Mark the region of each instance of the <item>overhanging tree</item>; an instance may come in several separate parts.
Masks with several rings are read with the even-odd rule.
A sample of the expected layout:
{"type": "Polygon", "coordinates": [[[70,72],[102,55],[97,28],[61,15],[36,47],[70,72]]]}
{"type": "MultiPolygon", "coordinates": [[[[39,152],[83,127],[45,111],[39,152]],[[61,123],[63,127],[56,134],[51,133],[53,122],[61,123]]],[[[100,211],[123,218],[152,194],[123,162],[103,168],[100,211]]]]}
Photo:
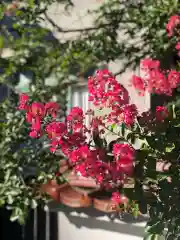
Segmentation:
{"type": "MultiPolygon", "coordinates": [[[[20,1],[16,3],[9,1],[1,1],[1,31],[0,46],[2,51],[5,46],[14,51],[13,55],[5,60],[1,55],[1,80],[2,84],[6,84],[13,92],[15,86],[18,82],[18,74],[21,73],[27,74],[31,71],[32,77],[30,89],[37,89],[31,93],[41,100],[47,101],[51,98],[52,92],[59,95],[61,99],[61,106],[65,104],[62,100],[66,92],[67,83],[64,83],[72,72],[77,73],[83,73],[94,64],[101,62],[107,62],[117,60],[126,57],[124,68],[119,70],[116,74],[120,74],[123,70],[129,66],[136,67],[141,59],[145,56],[161,59],[164,67],[173,66],[177,59],[177,55],[174,47],[175,42],[173,37],[170,41],[166,34],[165,26],[170,16],[179,12],[179,2],[175,0],[171,0],[167,1],[163,0],[154,1],[149,0],[139,1],[122,1],[112,0],[106,1],[96,10],[94,19],[95,25],[89,28],[83,29],[63,29],[59,23],[55,23],[48,14],[47,10],[50,4],[57,2],[64,5],[66,9],[73,8],[73,2],[67,0],[61,1],[40,0],[38,1],[20,1]],[[58,31],[64,34],[71,32],[80,32],[79,39],[65,41],[60,39],[56,40],[47,29],[40,27],[40,22],[45,19],[58,31]],[[57,88],[49,88],[45,87],[45,79],[53,74],[58,80],[61,91],[57,93],[57,88]],[[126,35],[128,39],[137,39],[130,43],[127,41],[121,41],[118,36],[118,31],[123,31],[126,35]]],[[[34,200],[34,196],[30,195],[25,196],[23,190],[19,193],[17,189],[25,189],[22,175],[18,165],[12,163],[26,160],[27,163],[32,162],[39,157],[42,162],[39,166],[46,165],[46,156],[49,162],[48,154],[38,153],[29,160],[26,153],[26,148],[22,148],[14,155],[10,149],[12,144],[17,141],[18,134],[13,132],[13,125],[17,123],[17,130],[22,136],[25,130],[20,129],[18,117],[13,109],[17,100],[15,96],[11,99],[1,105],[2,112],[6,113],[9,112],[14,115],[6,115],[1,126],[2,131],[2,152],[6,148],[6,155],[2,155],[2,191],[5,191],[4,198],[1,204],[8,203],[14,208],[15,218],[23,216],[25,208],[28,208],[31,204],[28,199],[34,200]],[[5,137],[9,138],[9,134],[13,140],[12,143],[4,141],[5,137]],[[4,182],[5,177],[10,187],[5,187],[4,182]],[[17,183],[13,179],[18,175],[17,183]],[[13,198],[8,199],[7,196],[12,196],[13,198]],[[4,121],[8,119],[8,124],[4,121]]],[[[51,170],[48,177],[45,170],[40,176],[41,181],[53,177],[55,172],[54,165],[51,170]]],[[[18,139],[20,145],[26,138],[18,139]]],[[[58,163],[59,159],[53,156],[53,160],[58,163]]],[[[30,150],[34,152],[34,147],[30,150]]]]}

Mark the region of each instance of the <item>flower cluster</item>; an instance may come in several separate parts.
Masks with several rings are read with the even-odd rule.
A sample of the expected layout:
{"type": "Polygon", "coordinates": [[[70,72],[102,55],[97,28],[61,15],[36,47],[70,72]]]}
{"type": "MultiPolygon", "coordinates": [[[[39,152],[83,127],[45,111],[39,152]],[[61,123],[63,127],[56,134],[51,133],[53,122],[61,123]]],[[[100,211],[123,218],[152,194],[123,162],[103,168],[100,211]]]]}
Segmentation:
{"type": "Polygon", "coordinates": [[[54,102],[50,102],[45,104],[38,102],[34,102],[31,104],[29,104],[29,98],[28,96],[24,94],[20,94],[19,104],[18,109],[21,110],[25,110],[26,112],[26,121],[31,124],[31,130],[29,134],[31,137],[36,138],[42,136],[43,132],[42,131],[42,122],[44,121],[46,117],[51,116],[52,118],[56,118],[56,114],[57,114],[59,108],[58,104],[54,102]]]}
{"type": "Polygon", "coordinates": [[[133,125],[138,113],[135,105],[129,103],[129,97],[127,91],[121,86],[113,75],[107,70],[100,71],[97,71],[95,77],[90,77],[88,84],[90,99],[96,107],[107,107],[111,109],[110,113],[102,117],[95,117],[92,110],[88,111],[88,114],[92,115],[92,120],[89,126],[85,126],[85,114],[81,108],[77,107],[73,107],[63,123],[55,120],[58,109],[57,103],[48,103],[44,104],[38,102],[28,103],[28,96],[22,94],[20,97],[19,109],[26,111],[26,121],[31,124],[31,130],[29,135],[32,137],[40,137],[45,134],[50,142],[50,151],[55,154],[58,149],[67,157],[71,166],[76,173],[84,177],[89,177],[94,178],[99,185],[106,188],[110,188],[122,185],[128,176],[132,176],[133,170],[134,151],[133,147],[128,144],[114,144],[113,148],[110,153],[104,145],[100,146],[97,144],[97,140],[102,141],[106,126],[106,124],[115,123],[120,123],[124,122],[127,126],[133,125]],[[51,118],[47,118],[47,114],[51,116],[51,118]]]}
{"type": "MultiPolygon", "coordinates": [[[[93,118],[89,128],[84,123],[85,115],[80,107],[74,107],[63,122],[56,121],[56,114],[58,110],[57,104],[52,102],[45,104],[37,102],[30,104],[28,102],[28,96],[22,94],[20,97],[19,109],[26,111],[26,121],[31,124],[30,136],[35,138],[40,137],[45,134],[50,142],[50,152],[55,153],[59,148],[69,160],[69,162],[74,171],[84,177],[91,177],[95,179],[98,184],[106,188],[110,188],[122,185],[127,177],[132,174],[133,170],[134,149],[128,144],[115,144],[111,153],[110,153],[103,147],[96,146],[96,144],[91,143],[90,139],[93,137],[98,136],[104,133],[100,127],[104,127],[103,119],[99,118],[93,118]],[[87,133],[93,135],[91,138],[87,137],[87,133]],[[50,114],[51,118],[47,118],[50,114]]],[[[125,122],[132,118],[133,112],[131,115],[131,104],[128,112],[128,104],[124,108],[124,112],[126,117],[125,122]]],[[[92,114],[92,111],[88,112],[92,114]]],[[[101,75],[102,79],[103,75],[101,75]]]]}
{"type": "Polygon", "coordinates": [[[178,29],[176,28],[180,26],[180,16],[178,15],[175,15],[171,16],[171,17],[167,25],[166,24],[166,29],[168,33],[168,36],[171,37],[174,35],[175,31],[176,30],[178,29]]]}
{"type": "Polygon", "coordinates": [[[180,72],[179,72],[175,70],[161,70],[160,65],[160,61],[155,60],[151,59],[145,59],[141,61],[141,68],[143,71],[145,76],[143,78],[134,75],[132,78],[132,85],[138,90],[141,95],[144,95],[145,91],[147,91],[150,93],[163,94],[168,95],[172,95],[173,89],[174,89],[179,85],[180,81],[180,72]]]}
{"type": "Polygon", "coordinates": [[[89,99],[95,106],[100,108],[104,108],[106,107],[111,109],[110,113],[109,114],[105,116],[106,120],[106,122],[113,123],[118,123],[123,122],[127,125],[132,125],[134,122],[138,113],[137,110],[136,106],[133,104],[129,104],[129,96],[127,91],[107,69],[101,71],[97,71],[96,75],[93,77],[89,77],[88,83],[89,99]]]}
{"type": "MultiPolygon", "coordinates": [[[[178,86],[180,82],[180,72],[179,72],[175,70],[162,70],[160,66],[160,61],[152,59],[147,58],[142,60],[140,65],[141,69],[144,73],[144,77],[141,77],[134,75],[131,80],[132,85],[138,90],[140,95],[144,95],[145,91],[147,91],[150,93],[163,94],[168,95],[172,95],[173,90],[178,87],[178,86]]],[[[176,15],[171,17],[167,25],[166,24],[166,29],[169,37],[173,37],[174,35],[177,40],[176,47],[175,47],[178,52],[178,56],[180,53],[180,21],[180,15],[176,15]]]]}
{"type": "MultiPolygon", "coordinates": [[[[96,108],[102,109],[107,108],[107,113],[102,116],[95,116],[94,111],[90,109],[85,113],[78,107],[73,107],[63,123],[56,118],[59,108],[56,102],[52,102],[46,103],[34,102],[30,105],[28,96],[23,94],[20,95],[19,109],[26,112],[26,121],[31,124],[30,136],[36,138],[46,135],[50,142],[50,152],[55,153],[59,150],[65,155],[68,160],[70,165],[75,173],[85,177],[90,177],[96,180],[97,184],[106,189],[117,189],[125,183],[128,177],[133,175],[135,149],[126,139],[126,143],[115,142],[110,150],[107,145],[104,134],[112,124],[117,125],[123,124],[130,129],[139,121],[144,125],[152,125],[157,122],[162,123],[169,115],[167,108],[163,106],[157,106],[155,116],[150,112],[143,113],[142,115],[138,115],[137,107],[133,104],[129,104],[129,96],[126,90],[107,69],[97,71],[94,77],[89,77],[88,83],[89,101],[93,103],[96,108]],[[85,124],[85,115],[87,114],[91,115],[91,122],[88,127],[85,124]]],[[[177,87],[180,82],[180,72],[173,70],[162,70],[159,61],[147,58],[141,61],[141,68],[144,73],[144,77],[132,76],[132,84],[139,92],[142,96],[146,91],[153,93],[171,95],[173,90],[177,87]]],[[[172,36],[180,23],[180,16],[173,16],[167,25],[168,36],[172,36]]],[[[121,195],[115,191],[112,196],[112,200],[116,203],[120,204],[122,199],[121,195]]],[[[175,48],[180,51],[179,42],[175,48]]]]}
{"type": "Polygon", "coordinates": [[[166,27],[168,34],[169,37],[174,37],[175,35],[176,43],[176,47],[175,47],[178,52],[178,56],[180,56],[180,15],[174,15],[176,16],[172,16],[169,21],[166,27]]]}
{"type": "MultiPolygon", "coordinates": [[[[29,103],[29,96],[22,94],[20,96],[19,105],[19,109],[26,111],[26,119],[29,124],[31,124],[30,137],[38,138],[44,135],[49,139],[51,152],[55,153],[60,150],[67,158],[74,172],[84,177],[90,177],[96,180],[97,184],[106,189],[112,189],[123,185],[128,177],[133,175],[135,149],[128,143],[114,143],[112,149],[108,150],[107,146],[97,144],[97,142],[102,142],[106,128],[110,123],[117,124],[124,123],[128,127],[132,126],[137,120],[138,112],[135,105],[129,103],[129,97],[126,90],[121,86],[113,75],[107,70],[97,71],[96,76],[89,78],[89,89],[90,101],[93,101],[94,105],[99,108],[106,107],[110,109],[109,113],[100,117],[95,116],[93,111],[91,109],[86,113],[79,107],[73,107],[67,116],[64,122],[57,121],[56,117],[59,109],[57,103],[53,102],[46,103],[46,104],[38,102],[29,103]],[[85,126],[85,114],[92,114],[92,120],[89,126],[85,126]]],[[[164,107],[158,107],[156,113],[158,121],[163,121],[163,119],[167,117],[168,113],[164,107]]],[[[157,62],[149,61],[149,65],[146,60],[143,66],[154,68],[159,66],[157,62]]]]}
{"type": "Polygon", "coordinates": [[[88,81],[89,101],[92,101],[95,106],[105,107],[110,107],[115,108],[125,104],[129,104],[129,96],[127,91],[121,86],[113,75],[106,68],[105,70],[97,71],[95,76],[93,77],[89,77],[88,81]]]}

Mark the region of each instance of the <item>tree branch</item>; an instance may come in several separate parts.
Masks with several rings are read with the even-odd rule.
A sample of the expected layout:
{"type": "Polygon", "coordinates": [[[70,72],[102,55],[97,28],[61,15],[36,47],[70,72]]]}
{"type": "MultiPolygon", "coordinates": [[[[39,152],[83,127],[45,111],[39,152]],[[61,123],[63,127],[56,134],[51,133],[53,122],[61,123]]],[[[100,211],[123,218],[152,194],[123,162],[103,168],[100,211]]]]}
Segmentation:
{"type": "Polygon", "coordinates": [[[57,25],[47,14],[48,13],[44,13],[45,16],[49,23],[55,28],[56,28],[57,31],[63,33],[69,33],[78,32],[93,31],[98,30],[98,29],[107,27],[113,25],[110,23],[102,24],[97,26],[84,28],[70,29],[64,29],[57,25]]]}

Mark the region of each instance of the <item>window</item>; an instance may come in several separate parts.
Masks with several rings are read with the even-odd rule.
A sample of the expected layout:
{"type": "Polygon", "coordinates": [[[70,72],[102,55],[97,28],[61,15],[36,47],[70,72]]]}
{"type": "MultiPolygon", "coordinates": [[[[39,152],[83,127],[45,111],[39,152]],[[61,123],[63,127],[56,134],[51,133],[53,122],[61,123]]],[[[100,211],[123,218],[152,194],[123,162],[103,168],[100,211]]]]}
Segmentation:
{"type": "MultiPolygon", "coordinates": [[[[88,101],[88,95],[87,84],[84,80],[84,82],[80,83],[75,86],[69,88],[68,105],[68,110],[69,112],[72,107],[78,107],[82,108],[85,113],[89,108],[90,107],[90,103],[88,101]]],[[[88,125],[89,123],[89,118],[87,115],[85,118],[85,124],[88,125]]]]}

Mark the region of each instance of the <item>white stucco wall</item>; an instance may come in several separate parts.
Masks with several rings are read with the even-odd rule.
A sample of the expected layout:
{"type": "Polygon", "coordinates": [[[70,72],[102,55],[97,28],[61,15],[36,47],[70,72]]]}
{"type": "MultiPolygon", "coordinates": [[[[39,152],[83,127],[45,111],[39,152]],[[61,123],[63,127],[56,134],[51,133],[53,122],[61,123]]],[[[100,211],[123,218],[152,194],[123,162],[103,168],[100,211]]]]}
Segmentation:
{"type": "Polygon", "coordinates": [[[101,239],[106,240],[112,239],[115,240],[123,239],[124,240],[138,240],[142,239],[143,235],[143,231],[145,223],[138,223],[134,224],[130,223],[124,223],[119,220],[113,221],[109,220],[107,216],[101,217],[90,217],[87,215],[73,214],[68,216],[62,212],[60,212],[58,216],[59,224],[59,231],[58,233],[59,239],[74,240],[76,239],[97,240],[101,239]]]}
{"type": "MultiPolygon", "coordinates": [[[[87,27],[93,27],[93,19],[92,15],[88,14],[86,10],[90,10],[98,8],[105,0],[73,0],[75,7],[69,10],[69,13],[65,13],[61,4],[56,3],[49,7],[48,15],[57,25],[66,30],[71,29],[71,30],[75,29],[79,29],[87,27]]],[[[144,97],[139,97],[135,89],[129,86],[131,77],[133,73],[131,69],[127,69],[126,72],[117,77],[120,82],[128,89],[133,103],[137,104],[140,111],[144,111],[149,109],[150,103],[150,99],[148,94],[144,97]]],[[[54,29],[48,21],[46,21],[41,24],[51,29],[55,36],[61,40],[66,39],[74,39],[79,36],[80,33],[76,32],[64,33],[58,32],[55,27],[54,29]]],[[[108,67],[114,73],[119,71],[123,63],[123,58],[122,61],[119,60],[115,62],[111,62],[108,67]]],[[[128,39],[123,35],[123,31],[119,33],[119,38],[121,41],[124,40],[132,43],[133,41],[132,39],[128,39]]],[[[140,72],[135,72],[138,73],[140,72]]]]}
{"type": "Polygon", "coordinates": [[[117,215],[114,219],[110,219],[110,216],[108,216],[103,213],[98,211],[93,208],[84,209],[82,208],[75,211],[72,209],[58,204],[53,202],[49,205],[52,212],[58,212],[58,234],[59,240],[75,240],[79,239],[94,240],[107,240],[111,239],[116,240],[122,239],[123,240],[142,240],[144,233],[144,227],[146,223],[146,217],[140,217],[136,221],[132,216],[128,215],[124,216],[121,220],[121,217],[117,215]]]}

